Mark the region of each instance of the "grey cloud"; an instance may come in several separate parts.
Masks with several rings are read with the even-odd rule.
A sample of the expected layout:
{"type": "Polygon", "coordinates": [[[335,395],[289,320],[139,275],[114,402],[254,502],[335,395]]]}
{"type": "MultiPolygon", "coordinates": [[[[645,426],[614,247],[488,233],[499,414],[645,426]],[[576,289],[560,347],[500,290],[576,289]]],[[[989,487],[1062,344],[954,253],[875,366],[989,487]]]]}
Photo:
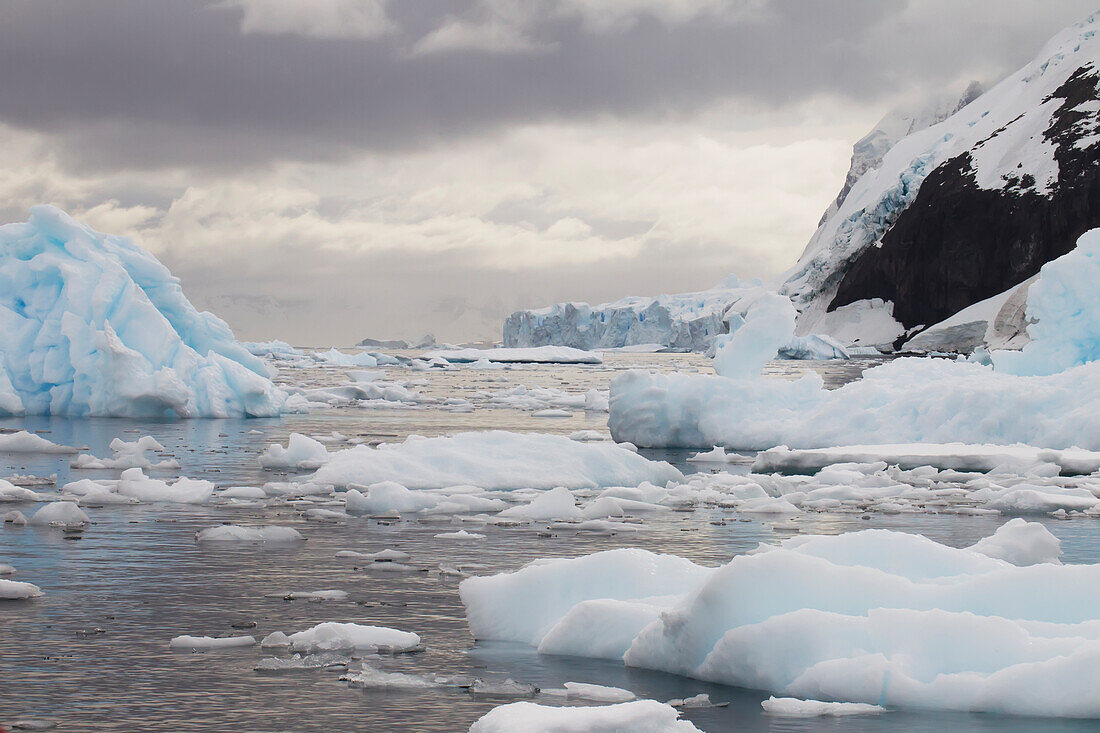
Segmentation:
{"type": "Polygon", "coordinates": [[[1044,13],[1024,12],[1018,27],[1002,20],[1027,4],[983,1],[956,5],[950,16],[921,15],[921,4],[909,5],[909,17],[903,0],[774,0],[763,15],[720,24],[704,16],[670,26],[646,15],[616,32],[593,33],[579,18],[547,16],[526,31],[547,51],[502,55],[463,51],[417,56],[409,54],[416,41],[452,18],[479,20],[476,3],[406,0],[388,5],[394,32],[372,39],[241,33],[239,13],[193,0],[154,3],[147,0],[0,0],[0,121],[57,135],[70,161],[89,167],[207,166],[225,168],[265,164],[282,159],[341,160],[360,150],[385,151],[422,147],[524,121],[581,118],[599,114],[656,118],[686,115],[721,98],[746,97],[763,106],[777,107],[819,93],[865,102],[912,87],[934,87],[980,74],[1003,73],[1026,60],[1050,33],[1084,15],[1090,4],[1076,0],[1043,3],[1044,13]]]}

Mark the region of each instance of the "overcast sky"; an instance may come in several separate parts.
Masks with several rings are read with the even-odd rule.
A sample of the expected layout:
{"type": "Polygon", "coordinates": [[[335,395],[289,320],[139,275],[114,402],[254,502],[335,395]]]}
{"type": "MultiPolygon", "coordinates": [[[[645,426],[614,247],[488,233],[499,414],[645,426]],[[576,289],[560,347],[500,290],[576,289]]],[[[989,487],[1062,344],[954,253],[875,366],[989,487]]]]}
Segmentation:
{"type": "Polygon", "coordinates": [[[794,262],[844,178],[852,145],[889,109],[963,87],[971,78],[993,83],[1028,61],[1051,35],[1095,10],[1095,0],[79,0],[0,0],[0,222],[24,220],[30,204],[52,202],[103,230],[131,235],[168,264],[198,308],[214,310],[245,339],[281,338],[306,345],[351,344],[364,337],[411,338],[430,330],[447,341],[497,337],[507,312],[563,300],[606,301],[627,295],[705,289],[729,274],[772,279],[794,262]]]}

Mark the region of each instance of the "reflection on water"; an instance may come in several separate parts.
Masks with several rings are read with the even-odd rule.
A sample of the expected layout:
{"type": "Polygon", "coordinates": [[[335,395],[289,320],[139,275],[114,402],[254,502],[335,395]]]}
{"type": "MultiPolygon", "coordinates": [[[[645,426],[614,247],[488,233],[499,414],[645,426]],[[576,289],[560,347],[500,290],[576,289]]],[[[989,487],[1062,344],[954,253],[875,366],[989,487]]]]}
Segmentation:
{"type": "MultiPolygon", "coordinates": [[[[661,701],[706,692],[729,707],[690,711],[685,715],[709,733],[724,731],[1074,731],[1095,730],[1095,723],[976,715],[897,712],[862,718],[794,720],[768,718],[758,706],[766,693],[728,688],[597,660],[543,656],[521,645],[475,643],[468,633],[454,577],[440,574],[438,563],[485,563],[489,572],[514,568],[540,556],[575,556],[629,543],[715,565],[756,546],[800,533],[834,533],[874,527],[919,531],[940,542],[962,547],[991,532],[1001,521],[989,517],[887,516],[813,515],[773,521],[710,523],[731,513],[714,508],[653,518],[646,533],[630,537],[576,536],[568,532],[540,538],[533,527],[488,528],[484,542],[458,543],[435,539],[441,524],[410,521],[388,524],[363,518],[340,524],[305,522],[289,507],[241,509],[144,505],[89,510],[95,523],[76,541],[58,532],[28,527],[0,529],[0,561],[17,566],[17,579],[38,583],[48,595],[31,603],[0,603],[0,721],[26,717],[58,719],[63,730],[222,731],[462,731],[501,699],[475,697],[459,690],[370,691],[348,689],[334,669],[262,676],[251,669],[264,654],[256,647],[198,654],[169,652],[167,641],[178,634],[263,636],[275,630],[290,632],[328,620],[389,625],[421,634],[425,652],[370,661],[388,670],[515,679],[550,688],[571,680],[616,685],[661,701]],[[194,532],[223,521],[290,524],[309,538],[302,546],[198,548],[194,532]],[[399,547],[429,571],[405,574],[368,569],[333,556],[341,549],[370,550],[399,547]],[[352,594],[347,602],[284,601],[269,594],[340,588],[352,594]],[[234,626],[256,623],[245,632],[234,626]]],[[[434,409],[396,410],[339,409],[281,420],[150,422],[34,418],[0,421],[0,427],[42,430],[54,441],[87,446],[102,456],[111,438],[154,434],[183,465],[179,473],[228,485],[257,485],[273,476],[259,470],[255,455],[291,431],[399,439],[412,432],[424,434],[491,428],[567,433],[579,429],[606,429],[604,415],[545,420],[509,409],[480,409],[469,415],[434,409]]],[[[550,386],[576,393],[605,385],[619,367],[643,364],[704,368],[704,361],[692,355],[623,355],[612,358],[608,368],[534,367],[488,372],[465,370],[429,374],[423,390],[443,395],[511,386],[483,381],[486,375],[505,375],[511,384],[550,386]]],[[[1048,521],[1047,526],[1063,540],[1067,562],[1100,562],[1097,523],[1048,521]]],[[[115,476],[117,472],[71,472],[64,457],[0,454],[0,476],[20,473],[115,476]]],[[[828,364],[833,385],[849,377],[852,364],[828,364]]],[[[339,372],[312,370],[309,380],[339,379],[339,372]]],[[[687,470],[698,469],[681,452],[668,455],[687,470]]],[[[789,375],[807,366],[778,364],[789,375]]]]}

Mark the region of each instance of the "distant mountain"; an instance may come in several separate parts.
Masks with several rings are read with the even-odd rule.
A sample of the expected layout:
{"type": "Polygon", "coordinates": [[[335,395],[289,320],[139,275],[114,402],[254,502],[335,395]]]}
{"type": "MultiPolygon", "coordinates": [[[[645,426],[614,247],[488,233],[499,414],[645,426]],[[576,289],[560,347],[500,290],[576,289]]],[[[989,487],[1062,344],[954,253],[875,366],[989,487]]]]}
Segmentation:
{"type": "Polygon", "coordinates": [[[790,296],[800,310],[799,333],[827,333],[849,343],[892,343],[899,347],[914,334],[947,319],[968,307],[1006,293],[1037,273],[1042,264],[1071,250],[1079,234],[1100,224],[1100,39],[1096,35],[1099,13],[1057,34],[1033,61],[985,93],[968,100],[975,88],[958,101],[958,109],[936,123],[937,112],[910,117],[909,133],[880,154],[894,132],[905,126],[906,116],[888,117],[855,147],[849,178],[795,267],[786,276],[780,291],[790,296]]]}

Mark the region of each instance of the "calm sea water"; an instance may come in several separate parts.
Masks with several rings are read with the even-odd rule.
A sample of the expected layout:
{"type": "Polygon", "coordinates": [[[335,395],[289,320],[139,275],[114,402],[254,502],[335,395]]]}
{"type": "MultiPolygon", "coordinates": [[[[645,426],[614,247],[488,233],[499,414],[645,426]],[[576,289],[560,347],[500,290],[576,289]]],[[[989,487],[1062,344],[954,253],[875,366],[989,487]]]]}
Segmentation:
{"type": "MultiPolygon", "coordinates": [[[[367,691],[349,689],[334,669],[260,675],[252,669],[265,654],[258,647],[197,653],[171,652],[167,640],[181,634],[218,636],[300,630],[326,620],[387,625],[421,634],[424,652],[369,661],[387,670],[517,680],[551,688],[570,681],[615,685],[661,701],[706,692],[729,707],[687,711],[684,715],[705,731],[1093,731],[1097,723],[978,715],[898,712],[863,718],[794,720],[765,717],[758,705],[768,694],[628,668],[614,662],[540,655],[521,645],[475,643],[468,633],[455,577],[439,572],[439,564],[481,563],[485,573],[513,569],[537,557],[574,556],[625,545],[678,554],[706,564],[719,564],[764,542],[775,542],[797,533],[832,533],[877,527],[919,532],[943,543],[963,547],[992,532],[1003,520],[975,517],[812,515],[788,520],[712,523],[733,514],[713,508],[648,520],[649,531],[639,536],[585,536],[563,531],[541,538],[534,527],[486,528],[487,539],[467,544],[433,538],[450,524],[363,519],[337,524],[305,522],[289,507],[249,509],[144,505],[89,510],[95,523],[76,540],[50,529],[0,527],[0,561],[18,567],[16,578],[40,585],[47,595],[32,602],[0,602],[0,724],[26,718],[57,722],[59,730],[182,731],[461,731],[503,699],[481,698],[458,689],[367,691]],[[196,530],[224,522],[292,525],[309,538],[301,546],[201,548],[193,541],[196,530]],[[385,572],[333,557],[338,550],[370,551],[393,547],[406,551],[425,572],[385,572]],[[285,592],[334,588],[350,592],[348,602],[284,601],[285,592]]],[[[580,429],[606,430],[606,416],[580,413],[561,419],[534,418],[518,410],[480,408],[466,415],[433,408],[399,410],[344,408],[281,419],[163,422],[32,418],[0,421],[0,429],[35,429],[54,441],[83,446],[102,456],[113,437],[155,436],[182,465],[181,470],[153,475],[202,477],[222,485],[257,485],[280,477],[259,470],[255,456],[270,442],[283,442],[289,433],[326,434],[335,431],[369,440],[397,441],[412,433],[431,435],[478,428],[567,433],[580,429]]],[[[440,396],[467,396],[521,384],[576,392],[605,387],[620,368],[707,369],[697,355],[610,355],[604,367],[528,366],[505,370],[414,373],[391,368],[389,378],[428,380],[417,389],[440,396]]],[[[1051,520],[1046,525],[1061,538],[1068,562],[1100,562],[1100,523],[1051,520]]],[[[72,472],[65,457],[0,453],[0,474],[57,474],[61,482],[85,476],[114,477],[118,472],[72,472]]],[[[792,378],[807,369],[820,370],[832,386],[853,379],[865,363],[772,364],[771,373],[792,378]]],[[[342,369],[283,370],[284,381],[320,384],[341,382],[342,369]]],[[[701,466],[684,462],[688,452],[651,453],[691,471],[701,466]]],[[[2,505],[30,512],[35,506],[2,505]]]]}

